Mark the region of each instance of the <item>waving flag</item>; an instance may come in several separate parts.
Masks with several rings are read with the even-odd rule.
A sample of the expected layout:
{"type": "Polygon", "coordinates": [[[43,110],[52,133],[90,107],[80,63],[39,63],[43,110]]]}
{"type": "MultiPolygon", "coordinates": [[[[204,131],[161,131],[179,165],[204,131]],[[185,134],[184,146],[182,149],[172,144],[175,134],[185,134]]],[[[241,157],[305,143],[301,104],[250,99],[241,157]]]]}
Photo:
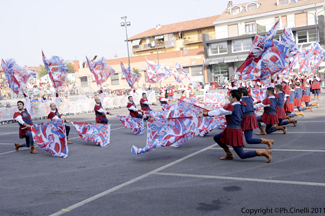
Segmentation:
{"type": "Polygon", "coordinates": [[[7,79],[12,90],[18,95],[19,91],[27,88],[27,84],[29,83],[30,79],[36,76],[36,73],[20,66],[18,65],[14,59],[9,59],[5,62],[3,59],[1,65],[5,73],[6,79],[7,79]]]}
{"type": "Polygon", "coordinates": [[[11,89],[17,94],[19,94],[20,89],[20,85],[15,76],[14,75],[13,71],[9,69],[9,68],[5,62],[3,59],[1,65],[5,73],[5,75],[11,89]]]}
{"type": "Polygon", "coordinates": [[[71,122],[75,128],[77,133],[78,133],[81,138],[86,141],[92,142],[101,147],[103,147],[107,146],[110,142],[110,125],[108,124],[97,124],[93,123],[77,122],[71,122]]]}
{"type": "Polygon", "coordinates": [[[42,50],[43,62],[44,64],[55,89],[57,89],[63,87],[66,81],[67,76],[69,71],[68,72],[67,64],[64,60],[58,56],[52,56],[52,58],[51,59],[47,59],[45,56],[43,51],[42,50]]]}
{"type": "Polygon", "coordinates": [[[148,62],[150,61],[146,60],[146,69],[147,83],[152,83],[154,84],[160,82],[169,78],[171,76],[167,73],[166,73],[164,69],[161,65],[155,64],[152,62],[148,62]]]}
{"type": "Polygon", "coordinates": [[[285,43],[294,43],[295,41],[295,39],[291,28],[285,27],[282,34],[281,41],[285,43]]]}
{"type": "Polygon", "coordinates": [[[161,118],[150,120],[148,122],[147,145],[143,148],[137,148],[136,146],[132,146],[131,152],[137,155],[151,151],[157,148],[169,146],[177,147],[179,146],[191,138],[198,134],[197,128],[198,120],[196,117],[193,121],[193,117],[182,117],[178,118],[162,119],[161,118]]]}
{"type": "MultiPolygon", "coordinates": [[[[269,75],[270,70],[277,70],[280,68],[277,68],[280,63],[283,63],[280,53],[282,53],[281,51],[277,50],[275,45],[273,39],[279,26],[279,19],[264,37],[256,35],[254,40],[248,56],[244,62],[238,69],[236,73],[239,77],[239,80],[259,80],[266,79],[269,75]]],[[[283,47],[280,49],[283,50],[283,47]]]]}
{"type": "Polygon", "coordinates": [[[179,74],[176,69],[170,69],[166,67],[165,66],[165,70],[169,76],[173,76],[178,83],[182,83],[183,81],[183,79],[179,74]]]}
{"type": "Polygon", "coordinates": [[[117,116],[123,125],[124,127],[129,128],[133,131],[135,135],[142,135],[144,132],[144,126],[143,119],[141,118],[134,118],[129,115],[130,116],[123,116],[117,115],[117,116]]]}
{"type": "Polygon", "coordinates": [[[143,148],[138,148],[132,145],[131,152],[137,155],[151,151],[157,148],[170,146],[174,147],[178,147],[190,139],[197,135],[204,136],[210,132],[215,128],[220,127],[218,128],[224,127],[226,121],[224,117],[206,117],[202,118],[190,117],[179,117],[175,118],[170,118],[166,119],[160,118],[156,118],[148,121],[147,145],[143,148]]]}
{"type": "Polygon", "coordinates": [[[199,118],[198,129],[199,130],[198,135],[202,137],[206,135],[211,132],[214,128],[224,129],[226,124],[226,120],[225,117],[202,117],[204,118],[199,118]]]}
{"type": "Polygon", "coordinates": [[[32,130],[33,138],[34,142],[38,144],[43,151],[50,152],[50,154],[54,157],[60,157],[65,158],[67,157],[69,152],[68,147],[66,136],[65,124],[64,124],[63,120],[59,120],[57,121],[51,121],[38,124],[32,126],[32,130]]]}
{"type": "Polygon", "coordinates": [[[188,79],[189,81],[190,79],[188,75],[184,69],[179,62],[176,62],[175,67],[176,70],[181,70],[183,74],[183,77],[188,79]]]}
{"type": "Polygon", "coordinates": [[[303,49],[300,56],[299,55],[300,59],[298,60],[299,68],[299,73],[303,73],[308,72],[308,69],[309,59],[312,58],[313,52],[314,47],[313,49],[314,44],[311,44],[311,45],[303,49]]]}
{"type": "Polygon", "coordinates": [[[323,60],[325,56],[325,50],[321,48],[320,44],[319,43],[315,43],[313,47],[312,56],[309,60],[309,66],[311,69],[311,73],[314,73],[319,66],[323,60]]]}
{"type": "Polygon", "coordinates": [[[111,75],[115,73],[115,70],[110,66],[109,66],[104,58],[98,60],[97,62],[89,61],[87,57],[86,57],[88,64],[90,70],[92,74],[93,74],[96,81],[97,85],[100,85],[106,82],[106,81],[111,75]]]}
{"type": "Polygon", "coordinates": [[[134,88],[135,81],[136,82],[140,79],[140,75],[135,73],[132,73],[129,65],[128,69],[125,68],[123,62],[122,64],[122,60],[120,64],[121,66],[122,72],[124,76],[126,79],[126,80],[131,88],[134,88]]]}
{"type": "Polygon", "coordinates": [[[264,94],[265,89],[258,89],[252,88],[250,89],[251,97],[252,97],[254,101],[262,101],[266,98],[266,94],[264,94]]]}
{"type": "Polygon", "coordinates": [[[204,113],[202,112],[206,112],[210,111],[186,100],[182,100],[178,99],[176,102],[174,113],[174,116],[172,117],[183,117],[194,116],[196,117],[202,114],[204,113]]]}

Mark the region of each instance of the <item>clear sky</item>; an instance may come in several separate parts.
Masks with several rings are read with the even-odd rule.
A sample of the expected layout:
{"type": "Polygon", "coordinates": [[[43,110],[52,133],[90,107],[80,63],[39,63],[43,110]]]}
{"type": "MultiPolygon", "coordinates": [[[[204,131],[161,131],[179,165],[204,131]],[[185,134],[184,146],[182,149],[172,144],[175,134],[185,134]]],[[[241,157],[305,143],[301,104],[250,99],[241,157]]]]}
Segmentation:
{"type": "MultiPolygon", "coordinates": [[[[125,29],[120,26],[122,16],[127,16],[127,20],[131,22],[128,32],[129,37],[137,34],[154,27],[158,24],[162,25],[216,15],[222,13],[226,8],[228,0],[184,0],[180,1],[170,0],[159,1],[155,0],[50,0],[12,0],[10,1],[0,0],[0,24],[1,28],[0,53],[0,58],[5,59],[14,58],[19,65],[37,66],[42,63],[41,49],[49,59],[53,55],[57,55],[62,57],[66,60],[74,60],[85,61],[85,55],[89,56],[90,58],[96,54],[100,57],[103,56],[108,59],[114,58],[115,53],[119,57],[127,57],[125,29]]],[[[233,0],[233,4],[247,2],[250,0],[233,0]]]]}

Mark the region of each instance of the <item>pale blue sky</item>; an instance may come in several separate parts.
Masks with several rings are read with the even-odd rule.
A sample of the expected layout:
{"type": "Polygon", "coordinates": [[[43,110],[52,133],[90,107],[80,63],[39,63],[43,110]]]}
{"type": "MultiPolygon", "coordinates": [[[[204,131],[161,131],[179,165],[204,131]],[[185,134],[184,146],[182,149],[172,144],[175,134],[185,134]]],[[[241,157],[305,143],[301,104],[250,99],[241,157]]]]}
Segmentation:
{"type": "MultiPolygon", "coordinates": [[[[170,0],[159,1],[151,0],[77,0],[9,0],[11,1],[0,0],[0,24],[1,28],[0,53],[0,59],[14,58],[19,65],[37,66],[42,63],[41,52],[42,48],[45,54],[49,58],[53,55],[57,55],[62,57],[66,60],[74,60],[85,61],[85,55],[91,57],[96,54],[100,57],[103,56],[108,59],[114,58],[115,53],[120,57],[127,56],[125,37],[125,30],[120,25],[121,17],[126,15],[131,24],[128,28],[129,37],[156,26],[158,24],[162,25],[205,17],[216,15],[221,13],[226,8],[228,0],[184,0],[180,1],[170,0]]],[[[233,0],[234,4],[238,3],[249,2],[249,0],[233,0]]]]}

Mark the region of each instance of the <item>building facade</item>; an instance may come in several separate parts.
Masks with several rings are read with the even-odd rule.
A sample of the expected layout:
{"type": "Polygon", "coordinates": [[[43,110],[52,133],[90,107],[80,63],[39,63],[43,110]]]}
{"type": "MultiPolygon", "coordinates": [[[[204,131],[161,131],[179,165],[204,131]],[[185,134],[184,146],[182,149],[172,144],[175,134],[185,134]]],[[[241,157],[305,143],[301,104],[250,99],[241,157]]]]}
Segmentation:
{"type": "Polygon", "coordinates": [[[215,21],[215,39],[211,40],[209,36],[203,38],[204,51],[206,60],[204,64],[207,68],[207,81],[212,82],[223,82],[225,78],[232,76],[246,58],[251,47],[254,38],[256,34],[264,36],[269,29],[273,26],[278,19],[280,19],[280,27],[275,38],[280,40],[283,29],[286,26],[291,27],[297,43],[300,47],[304,47],[308,46],[313,42],[319,41],[321,45],[324,44],[324,16],[323,14],[324,4],[323,0],[258,0],[258,1],[243,3],[245,4],[233,5],[230,0],[226,9],[215,21]]]}
{"type": "Polygon", "coordinates": [[[176,23],[165,25],[157,25],[156,28],[150,29],[131,37],[128,39],[131,43],[133,56],[146,55],[157,53],[171,52],[176,51],[194,49],[198,48],[203,47],[202,40],[202,35],[204,34],[209,35],[209,39],[214,39],[215,33],[215,27],[213,23],[218,17],[219,16],[213,16],[199,19],[176,23]]]}

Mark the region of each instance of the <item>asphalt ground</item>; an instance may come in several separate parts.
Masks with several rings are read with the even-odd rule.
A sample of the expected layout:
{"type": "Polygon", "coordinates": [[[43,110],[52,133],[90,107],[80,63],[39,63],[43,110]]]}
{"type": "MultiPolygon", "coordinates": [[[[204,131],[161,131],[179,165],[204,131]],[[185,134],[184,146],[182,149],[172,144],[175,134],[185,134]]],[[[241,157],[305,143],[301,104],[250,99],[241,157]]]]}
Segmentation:
{"type": "MultiPolygon", "coordinates": [[[[71,124],[70,140],[74,142],[69,147],[69,155],[66,159],[52,157],[49,153],[43,151],[38,147],[39,154],[35,155],[29,153],[29,149],[25,148],[18,152],[14,151],[14,142],[22,142],[18,136],[18,124],[0,125],[0,215],[138,215],[312,215],[325,214],[325,158],[325,133],[324,129],[325,115],[324,93],[319,102],[320,108],[314,108],[313,112],[305,111],[305,117],[294,117],[299,120],[296,128],[289,124],[286,136],[281,131],[262,137],[274,140],[271,163],[267,164],[265,157],[258,157],[241,160],[236,154],[234,160],[226,161],[218,160],[225,154],[213,140],[213,136],[221,131],[216,129],[203,138],[197,137],[191,139],[178,148],[169,147],[156,149],[145,154],[135,155],[130,152],[132,145],[143,148],[146,143],[146,133],[138,137],[129,129],[124,128],[115,116],[108,116],[111,127],[111,144],[107,147],[98,147],[92,143],[81,140],[71,124]]],[[[95,118],[94,113],[66,117],[69,121],[94,122],[95,118]]],[[[264,144],[252,145],[247,144],[244,151],[267,148],[264,144]]],[[[128,115],[127,108],[111,111],[115,114],[128,115]]]]}

